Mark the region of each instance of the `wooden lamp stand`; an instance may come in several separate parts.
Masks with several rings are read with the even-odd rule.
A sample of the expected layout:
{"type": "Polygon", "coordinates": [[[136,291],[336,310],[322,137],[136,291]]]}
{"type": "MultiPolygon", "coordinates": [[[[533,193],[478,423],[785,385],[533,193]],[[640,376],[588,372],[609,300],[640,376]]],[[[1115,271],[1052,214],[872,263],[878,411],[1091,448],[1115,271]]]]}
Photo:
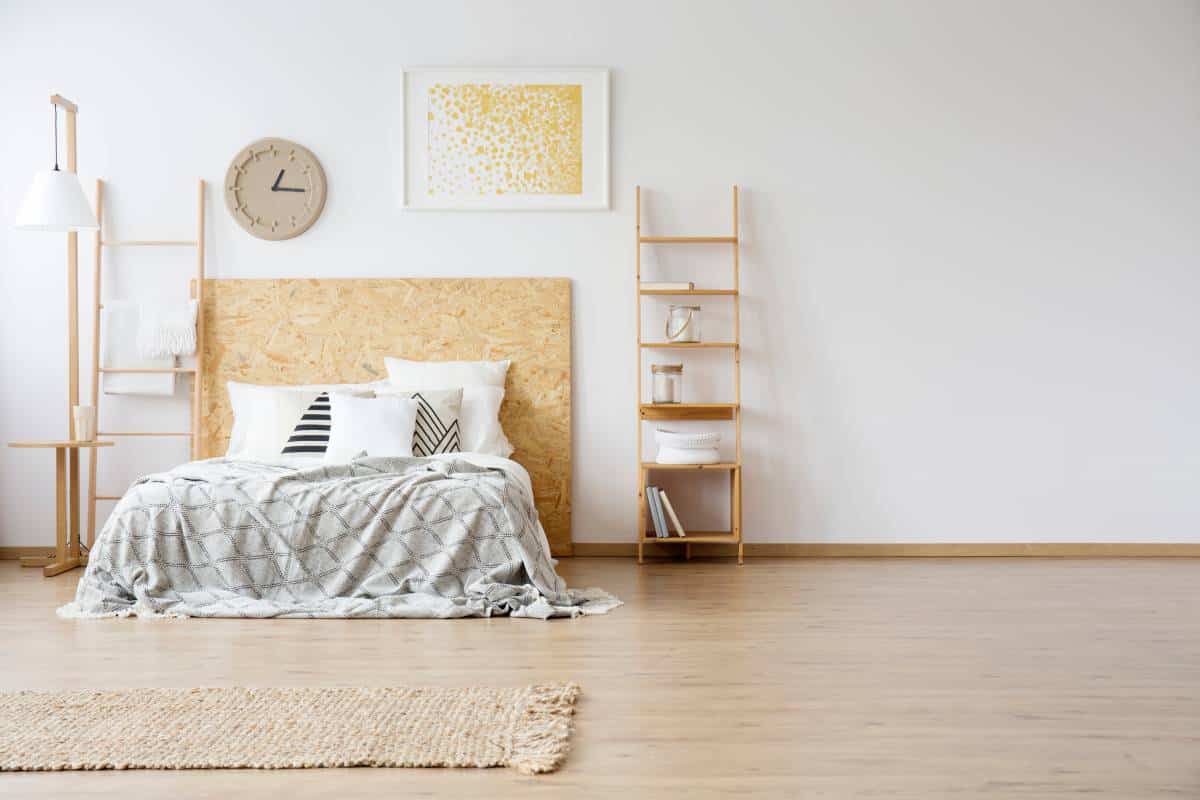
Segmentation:
{"type": "MultiPolygon", "coordinates": [[[[112,446],[112,441],[80,441],[76,439],[73,409],[79,401],[78,246],[77,230],[67,230],[68,370],[68,395],[67,400],[68,438],[63,441],[12,442],[8,446],[20,448],[47,448],[55,450],[56,476],[56,548],[53,557],[27,557],[21,559],[21,566],[41,566],[47,578],[86,564],[87,558],[80,544],[80,484],[79,449],[112,446]]],[[[76,139],[76,116],[78,109],[74,103],[56,94],[50,97],[51,105],[66,112],[66,172],[75,173],[77,168],[76,139]]]]}

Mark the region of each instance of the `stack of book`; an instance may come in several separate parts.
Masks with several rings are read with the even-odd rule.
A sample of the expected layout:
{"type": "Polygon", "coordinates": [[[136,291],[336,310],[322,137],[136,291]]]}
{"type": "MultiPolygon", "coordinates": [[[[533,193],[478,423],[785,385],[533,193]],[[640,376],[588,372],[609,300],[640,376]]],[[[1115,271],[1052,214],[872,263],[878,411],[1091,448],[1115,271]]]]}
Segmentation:
{"type": "Polygon", "coordinates": [[[671,536],[670,527],[672,524],[678,537],[686,537],[686,533],[665,491],[654,485],[646,486],[646,497],[655,532],[656,538],[667,538],[671,536]]]}

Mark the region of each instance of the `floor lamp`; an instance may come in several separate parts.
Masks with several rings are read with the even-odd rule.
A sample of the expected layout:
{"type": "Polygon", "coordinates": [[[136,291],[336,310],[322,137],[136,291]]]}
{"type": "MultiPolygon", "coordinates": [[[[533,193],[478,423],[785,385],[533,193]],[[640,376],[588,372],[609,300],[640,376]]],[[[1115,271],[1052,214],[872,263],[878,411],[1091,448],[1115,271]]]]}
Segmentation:
{"type": "Polygon", "coordinates": [[[86,198],[76,172],[76,117],[78,109],[74,103],[56,94],[51,96],[54,124],[54,168],[36,175],[17,217],[16,227],[20,229],[67,233],[68,368],[68,392],[67,403],[68,437],[65,441],[11,442],[12,447],[52,448],[56,455],[56,494],[57,530],[56,551],[53,557],[28,557],[22,559],[22,566],[42,566],[46,576],[56,575],[87,563],[82,553],[79,532],[80,501],[79,452],[80,447],[110,446],[111,442],[77,441],[73,411],[79,400],[78,289],[78,230],[98,230],[97,219],[86,198]],[[66,123],[66,170],[61,170],[58,161],[58,118],[60,109],[64,112],[66,123]]]}

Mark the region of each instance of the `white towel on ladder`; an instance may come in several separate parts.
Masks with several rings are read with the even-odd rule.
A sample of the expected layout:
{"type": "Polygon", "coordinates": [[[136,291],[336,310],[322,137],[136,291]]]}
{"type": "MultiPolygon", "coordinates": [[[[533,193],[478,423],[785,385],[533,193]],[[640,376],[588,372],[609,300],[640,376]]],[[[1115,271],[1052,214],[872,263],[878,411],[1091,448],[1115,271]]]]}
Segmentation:
{"type": "MultiPolygon", "coordinates": [[[[105,368],[174,368],[175,358],[146,359],[140,355],[137,342],[139,323],[139,306],[135,301],[105,301],[102,311],[101,352],[101,366],[105,368]]],[[[176,373],[106,373],[102,383],[105,394],[148,395],[171,395],[175,393],[176,373]]]]}
{"type": "Polygon", "coordinates": [[[137,338],[139,352],[142,358],[153,359],[175,356],[193,355],[196,350],[196,327],[197,301],[189,300],[182,303],[163,302],[142,304],[139,310],[139,324],[137,338]]]}

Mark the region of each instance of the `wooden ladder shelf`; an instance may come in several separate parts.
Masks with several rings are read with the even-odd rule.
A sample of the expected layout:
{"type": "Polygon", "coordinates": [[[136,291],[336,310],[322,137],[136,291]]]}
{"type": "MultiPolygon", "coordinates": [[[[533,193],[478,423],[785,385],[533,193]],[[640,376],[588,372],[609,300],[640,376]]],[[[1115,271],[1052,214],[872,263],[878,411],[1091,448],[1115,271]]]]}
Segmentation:
{"type": "MultiPolygon", "coordinates": [[[[196,238],[191,240],[106,240],[103,235],[103,181],[96,180],[96,214],[99,225],[95,235],[92,356],[93,370],[91,389],[91,405],[96,408],[98,436],[113,437],[187,437],[190,441],[190,455],[193,460],[199,458],[199,439],[203,359],[203,296],[205,272],[205,213],[206,183],[202,180],[198,181],[196,238]],[[106,368],[100,366],[101,343],[102,281],[103,250],[112,247],[191,247],[196,249],[196,265],[191,295],[198,303],[196,340],[195,367],[147,368],[106,368]],[[103,374],[173,374],[193,376],[190,428],[186,431],[104,431],[102,425],[99,405],[101,380],[103,374]]],[[[119,501],[120,495],[97,494],[98,450],[91,449],[89,464],[87,548],[91,548],[95,539],[97,501],[119,501]]]]}
{"type": "Polygon", "coordinates": [[[732,188],[732,236],[643,236],[641,228],[641,186],[636,188],[636,290],[638,374],[636,383],[638,400],[637,445],[639,483],[638,494],[637,553],[639,564],[644,562],[644,545],[649,544],[684,544],[684,556],[690,558],[692,544],[718,543],[736,545],[737,564],[743,564],[742,515],[742,420],[741,397],[739,206],[737,185],[732,188]],[[729,476],[729,502],[730,524],[728,531],[695,531],[684,537],[674,535],[661,539],[647,530],[648,508],[646,487],[654,470],[688,473],[727,472],[729,476]],[[735,403],[690,403],[660,404],[648,403],[644,394],[642,352],[659,348],[728,350],[733,358],[735,403]],[[674,342],[647,342],[642,340],[642,300],[643,296],[726,296],[731,298],[733,317],[733,341],[688,343],[674,342]],[[725,420],[733,422],[736,436],[735,458],[733,462],[696,465],[665,464],[643,461],[643,423],[660,420],[725,420]],[[642,245],[732,245],[732,289],[642,289],[642,245]]]}

